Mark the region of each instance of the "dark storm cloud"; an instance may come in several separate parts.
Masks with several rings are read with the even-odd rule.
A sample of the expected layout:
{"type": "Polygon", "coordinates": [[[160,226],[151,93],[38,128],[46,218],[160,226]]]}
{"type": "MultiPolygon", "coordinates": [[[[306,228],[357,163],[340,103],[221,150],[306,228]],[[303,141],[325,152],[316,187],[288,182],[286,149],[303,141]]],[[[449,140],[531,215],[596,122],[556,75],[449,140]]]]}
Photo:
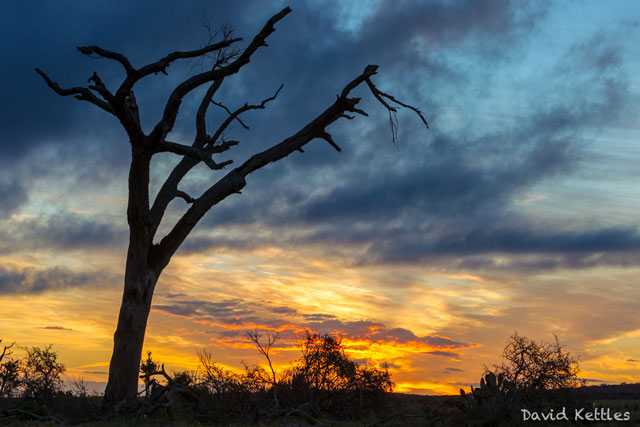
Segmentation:
{"type": "Polygon", "coordinates": [[[66,250],[87,248],[106,247],[111,247],[125,244],[127,234],[125,230],[112,224],[106,223],[96,218],[88,218],[77,215],[67,215],[59,215],[51,217],[45,222],[33,224],[28,233],[32,238],[36,238],[52,247],[66,250]]]}
{"type": "Polygon", "coordinates": [[[107,85],[120,81],[124,76],[116,64],[101,60],[92,60],[76,51],[74,47],[97,44],[109,49],[114,49],[130,56],[135,66],[141,66],[141,62],[150,62],[166,54],[168,49],[192,48],[203,40],[205,33],[199,26],[204,14],[209,15],[213,25],[217,26],[237,16],[234,10],[217,5],[215,9],[221,15],[213,14],[211,5],[207,1],[192,2],[188,8],[168,2],[140,2],[133,5],[116,2],[92,2],[91,5],[68,1],[40,4],[28,2],[12,4],[2,11],[7,18],[4,30],[12,42],[4,46],[6,56],[11,58],[0,71],[4,97],[0,110],[8,125],[4,130],[0,152],[17,156],[22,155],[52,139],[69,140],[74,135],[87,133],[94,129],[118,128],[116,120],[89,104],[76,101],[71,96],[63,100],[47,88],[42,80],[34,71],[35,66],[42,68],[64,87],[83,85],[94,70],[100,70],[107,85]],[[159,34],[165,37],[160,44],[159,34]]]}
{"type": "Polygon", "coordinates": [[[464,230],[439,236],[437,240],[430,241],[420,237],[402,236],[398,243],[395,239],[387,242],[384,249],[378,248],[371,249],[372,255],[377,254],[380,260],[391,261],[416,261],[423,257],[438,255],[472,255],[480,253],[503,253],[514,254],[531,253],[590,254],[617,251],[640,251],[640,236],[635,229],[607,229],[592,231],[581,231],[575,232],[539,230],[495,227],[495,228],[464,230]]]}
{"type": "Polygon", "coordinates": [[[571,71],[571,79],[559,78],[560,90],[570,96],[561,98],[541,98],[529,108],[516,129],[477,135],[464,130],[455,134],[440,134],[435,126],[427,150],[411,159],[410,166],[403,168],[367,167],[349,163],[350,170],[345,172],[336,165],[337,172],[325,171],[339,181],[319,191],[286,187],[281,191],[255,195],[218,207],[203,223],[209,227],[258,224],[283,230],[263,237],[255,236],[250,240],[237,239],[233,245],[214,239],[201,239],[201,246],[229,248],[263,244],[328,244],[341,247],[359,248],[360,262],[443,262],[439,256],[464,257],[493,253],[540,254],[536,260],[512,260],[499,266],[489,258],[468,259],[457,264],[487,268],[519,268],[526,269],[585,268],[601,264],[630,265],[637,260],[640,238],[636,224],[603,227],[593,224],[566,229],[525,219],[510,209],[514,196],[541,180],[572,173],[583,158],[579,145],[582,131],[606,124],[621,117],[634,98],[620,69],[618,46],[597,36],[584,45],[572,47],[563,60],[562,72],[571,71]],[[601,60],[592,62],[588,52],[602,52],[601,60]]]}
{"type": "MultiPolygon", "coordinates": [[[[41,67],[64,86],[82,84],[94,70],[102,71],[105,82],[112,86],[124,77],[118,64],[105,60],[91,60],[75,51],[75,46],[96,44],[125,53],[136,66],[155,60],[170,51],[198,47],[207,34],[199,25],[205,17],[214,29],[225,23],[231,24],[239,35],[249,41],[269,16],[283,7],[280,2],[254,2],[238,4],[211,4],[205,1],[191,2],[188,8],[174,3],[142,1],[132,5],[109,2],[95,2],[88,6],[70,2],[47,4],[22,3],[9,6],[5,13],[8,17],[6,30],[16,42],[7,45],[7,56],[13,58],[0,71],[4,97],[1,114],[7,119],[0,151],[15,156],[21,156],[53,139],[63,141],[78,140],[77,136],[118,129],[117,122],[90,104],[60,98],[47,88],[32,68],[41,67]]],[[[410,46],[414,37],[424,37],[451,45],[463,41],[476,32],[483,34],[509,34],[524,23],[515,16],[518,6],[504,2],[470,2],[466,4],[432,3],[407,4],[399,8],[395,2],[385,1],[363,24],[361,30],[352,36],[339,16],[341,5],[294,4],[294,14],[278,25],[283,29],[272,36],[276,41],[269,52],[255,56],[257,67],[249,68],[248,77],[257,77],[246,88],[233,82],[230,91],[239,98],[254,92],[271,94],[271,87],[264,83],[266,75],[291,83],[291,92],[308,91],[307,81],[317,80],[317,75],[332,70],[342,75],[355,72],[348,64],[357,64],[358,73],[369,56],[398,52],[398,46],[410,46]],[[286,36],[292,34],[321,34],[312,49],[307,38],[286,36]],[[333,67],[337,59],[342,67],[333,67]],[[295,76],[308,76],[300,80],[295,76]]],[[[178,82],[182,71],[197,70],[196,63],[171,66],[169,77],[161,76],[152,87],[142,85],[139,100],[147,100],[142,119],[149,126],[159,114],[170,87],[178,82]]],[[[304,120],[309,109],[317,110],[316,106],[301,105],[293,98],[299,109],[287,109],[287,120],[294,123],[304,120]]],[[[312,89],[322,94],[326,81],[312,89]]],[[[247,80],[241,75],[240,79],[246,87],[247,80]]],[[[119,130],[118,136],[124,139],[125,134],[119,130]]]]}
{"type": "Polygon", "coordinates": [[[231,319],[235,321],[235,316],[242,316],[244,317],[253,313],[248,303],[238,299],[232,299],[219,302],[199,301],[176,301],[171,304],[155,304],[153,307],[158,310],[181,316],[190,317],[209,318],[222,319],[227,320],[231,319]]]}
{"type": "Polygon", "coordinates": [[[98,217],[88,217],[67,212],[48,216],[42,216],[38,219],[9,222],[11,229],[0,233],[3,241],[0,245],[0,253],[10,253],[33,250],[56,250],[69,251],[91,249],[125,248],[126,243],[127,231],[98,217]]]}
{"type": "MultiPolygon", "coordinates": [[[[485,80],[491,93],[491,76],[520,55],[545,13],[546,2],[514,2],[505,0],[445,2],[381,1],[359,22],[345,21],[343,2],[294,4],[294,12],[279,23],[266,48],[259,51],[244,70],[227,81],[215,98],[235,107],[269,97],[281,82],[286,88],[267,110],[246,115],[249,132],[236,125],[230,135],[243,141],[230,157],[239,160],[286,137],[315,116],[368,63],[381,64],[380,75],[373,78],[384,88],[421,108],[433,126],[428,135],[415,117],[401,113],[401,153],[390,152],[389,132],[384,111],[364,89],[358,93],[371,117],[332,126],[331,131],[345,149],[340,155],[316,140],[308,149],[251,176],[243,196],[228,199],[206,216],[199,230],[252,226],[271,232],[235,237],[212,238],[203,234],[188,238],[179,253],[190,254],[217,248],[244,251],[271,244],[338,246],[353,254],[356,262],[442,262],[441,257],[466,257],[456,263],[503,269],[484,253],[539,254],[538,260],[510,260],[510,267],[578,268],[599,263],[625,263],[638,249],[639,236],[634,225],[600,227],[593,225],[565,230],[523,219],[511,209],[514,197],[536,183],[573,172],[581,155],[579,144],[582,131],[619,117],[631,101],[627,76],[619,72],[624,61],[614,38],[601,33],[573,45],[557,66],[548,86],[528,88],[532,96],[519,107],[516,126],[481,126],[471,109],[456,130],[443,131],[441,111],[477,93],[472,79],[485,80]]],[[[137,2],[134,6],[102,1],[88,6],[71,2],[11,5],[7,11],[13,42],[7,48],[11,58],[0,72],[5,97],[0,112],[8,121],[0,145],[1,157],[18,161],[46,146],[66,144],[51,161],[91,186],[114,178],[126,168],[129,148],[116,120],[91,105],[55,96],[32,70],[40,66],[64,86],[80,84],[96,69],[111,88],[123,78],[122,69],[111,61],[86,58],[74,50],[74,46],[96,44],[125,53],[136,66],[151,62],[171,51],[197,47],[207,34],[198,26],[204,14],[214,28],[229,22],[246,44],[270,16],[284,6],[279,2],[212,5],[204,0],[185,7],[169,2],[137,2]]],[[[45,246],[66,250],[122,244],[126,232],[100,221],[58,217],[35,224],[26,241],[38,237],[45,246]]],[[[146,131],[156,122],[171,88],[200,67],[196,62],[171,65],[168,76],[157,75],[136,90],[146,131]]],[[[0,214],[15,213],[28,197],[27,184],[0,179],[0,214]]],[[[198,94],[186,98],[173,136],[187,139],[193,132],[193,116],[198,94]]],[[[183,188],[196,196],[211,181],[193,180],[183,188]]],[[[213,109],[208,128],[224,119],[226,112],[213,109]]],[[[178,312],[189,312],[189,306],[175,306],[178,312]]]]}
{"type": "Polygon", "coordinates": [[[20,208],[22,204],[26,202],[28,198],[27,190],[17,177],[5,178],[0,175],[0,216],[7,216],[16,211],[20,208]]]}
{"type": "MultiPolygon", "coordinates": [[[[277,327],[286,323],[285,317],[296,316],[297,310],[291,307],[262,304],[258,306],[239,299],[228,299],[218,302],[213,302],[201,300],[189,301],[183,300],[173,301],[163,304],[154,304],[153,308],[170,314],[229,325],[256,324],[265,324],[277,327]]],[[[245,332],[244,329],[230,332],[234,336],[244,336],[245,332]]]]}
{"type": "Polygon", "coordinates": [[[384,51],[390,53],[398,46],[410,46],[411,41],[421,37],[425,39],[432,48],[450,46],[465,42],[470,39],[481,40],[494,37],[499,39],[502,44],[507,43],[514,32],[526,32],[543,13],[543,1],[538,5],[506,0],[494,0],[479,2],[471,0],[453,2],[437,1],[436,2],[388,1],[383,2],[376,12],[363,23],[360,38],[370,44],[370,48],[379,47],[384,51]]]}
{"type": "Polygon", "coordinates": [[[55,267],[39,270],[32,268],[15,269],[0,267],[0,295],[13,295],[40,294],[47,291],[61,290],[72,287],[98,286],[113,279],[113,277],[103,272],[76,272],[65,268],[55,267]]]}

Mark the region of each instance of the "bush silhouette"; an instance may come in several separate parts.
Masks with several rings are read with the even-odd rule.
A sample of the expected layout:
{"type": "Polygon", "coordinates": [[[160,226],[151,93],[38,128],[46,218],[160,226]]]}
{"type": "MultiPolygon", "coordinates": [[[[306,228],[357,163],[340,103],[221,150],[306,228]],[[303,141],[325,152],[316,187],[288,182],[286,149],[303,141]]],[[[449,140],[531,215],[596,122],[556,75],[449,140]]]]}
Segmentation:
{"type": "Polygon", "coordinates": [[[537,342],[514,332],[509,338],[502,354],[503,362],[499,365],[494,365],[492,370],[486,367],[478,389],[472,386],[468,393],[461,389],[460,393],[465,400],[468,415],[473,419],[477,419],[482,425],[512,425],[518,422],[521,409],[538,410],[551,406],[574,405],[578,403],[567,393],[572,389],[584,385],[585,381],[577,378],[580,371],[578,359],[565,350],[556,336],[554,342],[537,342]]]}
{"type": "Polygon", "coordinates": [[[302,356],[293,362],[293,367],[279,375],[271,362],[272,347],[277,339],[277,334],[269,334],[264,345],[257,330],[248,334],[263,356],[267,359],[270,372],[259,366],[246,366],[242,375],[224,369],[214,361],[211,353],[204,351],[200,353],[200,364],[196,372],[181,372],[169,375],[163,366],[152,360],[149,353],[147,360],[141,364],[141,375],[149,392],[138,414],[150,415],[161,409],[170,417],[178,414],[196,419],[226,423],[239,420],[254,421],[258,419],[272,420],[278,418],[300,417],[311,423],[316,423],[318,417],[331,417],[344,418],[360,416],[365,411],[371,413],[381,409],[384,396],[394,388],[388,369],[379,369],[359,365],[347,357],[340,338],[329,335],[320,335],[306,331],[302,345],[302,356]]]}
{"type": "Polygon", "coordinates": [[[63,381],[61,377],[65,370],[65,366],[58,361],[58,354],[52,348],[52,344],[44,348],[34,347],[26,348],[27,354],[26,359],[22,368],[22,395],[27,399],[31,399],[38,403],[46,406],[50,404],[55,394],[62,390],[63,381]]]}

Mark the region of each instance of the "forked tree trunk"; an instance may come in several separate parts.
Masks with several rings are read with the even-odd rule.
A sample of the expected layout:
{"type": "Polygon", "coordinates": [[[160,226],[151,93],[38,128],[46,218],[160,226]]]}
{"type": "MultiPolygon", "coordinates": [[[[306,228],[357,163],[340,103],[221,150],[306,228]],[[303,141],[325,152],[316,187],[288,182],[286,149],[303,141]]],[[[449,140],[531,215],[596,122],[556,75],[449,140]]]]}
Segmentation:
{"type": "Polygon", "coordinates": [[[428,124],[419,109],[403,103],[378,89],[370,79],[377,71],[377,65],[368,65],[363,72],[346,85],[333,103],[315,118],[295,133],[265,150],[254,154],[246,161],[223,176],[195,199],[177,187],[192,168],[202,162],[213,170],[220,170],[232,163],[231,159],[217,163],[212,157],[228,150],[240,142],[224,140],[224,134],[228,126],[236,120],[246,127],[238,117],[248,110],[265,109],[265,104],[276,98],[280,90],[259,104],[246,104],[233,112],[223,105],[213,101],[213,97],[225,78],[238,72],[261,46],[267,46],[265,39],[276,30],[274,25],[291,11],[288,6],[268,20],[262,29],[242,52],[227,52],[226,48],[243,39],[230,37],[230,31],[223,32],[223,40],[192,51],[174,52],[155,62],[136,70],[124,55],[95,46],[77,47],[80,52],[92,57],[99,56],[119,62],[128,75],[114,94],[110,91],[95,72],[89,80],[92,84],[87,87],[62,88],[42,71],[36,69],[48,86],[61,96],[73,95],[78,99],[90,102],[118,119],[129,136],[132,150],[131,164],[129,172],[127,217],[130,234],[124,282],[124,289],[103,405],[104,409],[135,406],[136,402],[140,364],[146,326],[153,293],[158,278],[178,248],[207,211],[230,195],[240,193],[246,184],[245,178],[256,170],[284,158],[297,151],[303,152],[305,145],[315,139],[323,139],[338,151],[342,151],[325,128],[342,118],[353,120],[351,113],[367,116],[366,112],[356,107],[361,98],[349,98],[350,92],[365,82],[374,97],[388,110],[391,120],[392,140],[395,141],[397,128],[391,116],[398,110],[391,103],[408,108],[415,111],[428,129],[428,124]],[[211,69],[189,77],[175,88],[168,99],[161,119],[148,135],[143,132],[133,89],[138,81],[153,74],[164,73],[171,63],[179,59],[204,57],[213,52],[218,52],[217,59],[211,69]],[[175,123],[181,103],[186,95],[204,84],[211,84],[200,104],[196,116],[196,135],[191,146],[165,140],[175,123]],[[170,174],[159,191],[151,207],[149,198],[149,172],[151,159],[154,154],[170,152],[183,157],[170,174]],[[154,237],[169,203],[176,198],[183,198],[190,206],[169,232],[155,245],[154,237]],[[212,103],[221,106],[230,113],[226,120],[211,135],[207,131],[205,120],[208,106],[212,103]]]}

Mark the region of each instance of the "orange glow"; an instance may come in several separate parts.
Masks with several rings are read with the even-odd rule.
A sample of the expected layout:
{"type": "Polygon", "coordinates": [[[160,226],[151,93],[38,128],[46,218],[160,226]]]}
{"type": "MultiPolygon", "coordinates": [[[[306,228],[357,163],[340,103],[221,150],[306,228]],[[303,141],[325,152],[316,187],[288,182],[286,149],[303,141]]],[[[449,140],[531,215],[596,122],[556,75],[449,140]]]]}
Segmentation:
{"type": "MultiPolygon", "coordinates": [[[[540,287],[552,280],[552,293],[518,296],[522,291],[493,279],[484,278],[472,272],[446,273],[424,270],[414,267],[386,271],[381,268],[348,268],[338,263],[286,250],[263,250],[244,256],[222,253],[216,256],[176,256],[158,286],[155,303],[169,307],[174,302],[165,293],[180,294],[183,301],[238,301],[247,315],[235,313],[217,319],[214,314],[182,314],[152,307],[144,350],[152,351],[154,359],[166,363],[168,370],[194,370],[198,363],[197,350],[209,348],[220,365],[234,372],[242,372],[242,361],[255,365],[265,363],[254,346],[244,335],[244,331],[258,330],[281,333],[273,348],[274,362],[279,370],[286,369],[300,354],[300,344],[305,330],[334,333],[341,338],[348,356],[380,368],[385,361],[400,392],[423,393],[458,393],[459,385],[478,382],[484,365],[497,364],[505,342],[514,329],[536,339],[549,339],[555,331],[572,353],[581,357],[584,377],[613,382],[640,380],[640,364],[629,360],[640,360],[637,328],[601,333],[588,339],[564,331],[600,331],[604,325],[601,319],[589,317],[584,313],[625,314],[618,306],[634,288],[630,287],[624,298],[611,293],[611,271],[607,270],[580,278],[580,289],[564,293],[568,280],[560,272],[540,278],[540,287]],[[408,275],[404,286],[391,286],[400,274],[408,275]],[[592,327],[581,330],[571,326],[584,323],[586,319],[592,327]],[[394,327],[407,331],[403,339],[393,333],[394,327]],[[599,298],[586,299],[587,290],[599,298]],[[318,316],[310,323],[305,316],[318,316]],[[562,287],[553,282],[562,279],[562,287]]],[[[19,346],[42,346],[53,343],[71,376],[97,382],[105,382],[121,291],[121,259],[113,255],[114,280],[104,287],[70,288],[44,294],[0,296],[2,337],[7,342],[16,341],[19,346]]],[[[0,257],[7,269],[39,268],[62,258],[40,254],[35,256],[0,257]]],[[[638,271],[617,274],[616,278],[634,285],[638,271]]],[[[73,264],[102,265],[80,253],[73,264]]]]}

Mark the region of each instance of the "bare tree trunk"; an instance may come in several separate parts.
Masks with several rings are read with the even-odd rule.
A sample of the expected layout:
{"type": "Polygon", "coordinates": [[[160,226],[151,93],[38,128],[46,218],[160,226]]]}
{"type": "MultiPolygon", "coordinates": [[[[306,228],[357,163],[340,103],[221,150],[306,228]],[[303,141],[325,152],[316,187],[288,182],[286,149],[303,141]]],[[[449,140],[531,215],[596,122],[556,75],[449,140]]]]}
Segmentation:
{"type": "Polygon", "coordinates": [[[130,238],[125,271],[124,289],[117,327],[114,337],[114,348],[110,364],[109,375],[103,403],[112,407],[123,403],[128,407],[133,407],[136,402],[140,364],[147,321],[151,306],[152,296],[159,274],[151,263],[152,241],[148,218],[148,191],[150,156],[145,153],[143,141],[132,141],[132,161],[129,174],[129,197],[127,214],[130,232],[130,238]]]}
{"type": "Polygon", "coordinates": [[[105,393],[105,401],[113,406],[124,400],[127,407],[135,404],[137,394],[140,363],[147,321],[150,310],[153,291],[157,280],[156,274],[143,264],[137,256],[133,256],[130,251],[126,267],[124,290],[117,327],[114,337],[114,348],[110,364],[108,384],[105,393]]]}

